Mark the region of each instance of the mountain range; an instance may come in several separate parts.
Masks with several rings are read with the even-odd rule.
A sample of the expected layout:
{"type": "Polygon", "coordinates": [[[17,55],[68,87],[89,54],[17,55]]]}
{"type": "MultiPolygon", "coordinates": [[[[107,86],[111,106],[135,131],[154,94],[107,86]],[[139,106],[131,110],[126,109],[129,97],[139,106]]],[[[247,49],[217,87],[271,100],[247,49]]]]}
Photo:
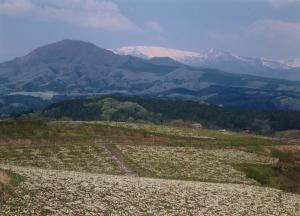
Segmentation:
{"type": "Polygon", "coordinates": [[[155,57],[148,59],[127,55],[120,55],[87,42],[72,40],[65,40],[47,45],[34,50],[28,54],[0,64],[0,113],[4,115],[22,107],[23,111],[26,107],[30,108],[29,98],[41,98],[41,100],[50,102],[59,98],[93,95],[113,94],[136,95],[145,97],[168,98],[200,101],[225,106],[238,107],[250,109],[289,109],[300,110],[300,82],[267,78],[252,75],[228,73],[221,70],[202,67],[193,67],[179,62],[169,57],[155,57]],[[18,98],[20,95],[28,98],[25,105],[18,100],[12,100],[8,97],[18,98]],[[6,113],[1,113],[4,109],[6,113]]]}
{"type": "Polygon", "coordinates": [[[286,60],[273,60],[265,58],[256,58],[239,56],[229,52],[213,48],[199,52],[195,52],[152,46],[127,46],[111,50],[118,54],[127,55],[131,55],[147,59],[150,59],[154,57],[169,57],[181,63],[195,67],[201,67],[214,68],[233,73],[254,75],[266,77],[300,81],[300,59],[286,60]]]}

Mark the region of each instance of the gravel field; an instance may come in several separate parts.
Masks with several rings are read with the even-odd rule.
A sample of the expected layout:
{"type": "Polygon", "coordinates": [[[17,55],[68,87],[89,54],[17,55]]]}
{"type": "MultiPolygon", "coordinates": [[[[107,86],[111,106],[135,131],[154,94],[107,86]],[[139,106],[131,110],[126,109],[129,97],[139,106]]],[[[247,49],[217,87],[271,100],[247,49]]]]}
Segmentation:
{"type": "Polygon", "coordinates": [[[283,175],[277,166],[281,160],[270,155],[269,149],[284,145],[280,141],[238,133],[207,130],[197,130],[189,128],[178,128],[160,125],[106,122],[89,123],[85,122],[74,123],[54,122],[47,124],[36,122],[25,122],[21,124],[11,123],[2,124],[0,146],[0,171],[8,176],[6,183],[1,189],[0,216],[57,215],[164,215],[222,215],[226,216],[243,215],[264,216],[275,215],[300,216],[300,194],[292,187],[298,187],[298,181],[293,178],[298,174],[292,170],[283,175]],[[285,192],[291,190],[294,194],[285,192]],[[274,189],[266,186],[283,189],[274,189]]]}
{"type": "Polygon", "coordinates": [[[1,168],[8,169],[25,177],[25,181],[19,185],[16,192],[0,210],[0,215],[12,215],[16,216],[21,215],[232,215],[265,215],[291,215],[295,216],[300,215],[300,195],[290,194],[274,189],[266,188],[255,186],[235,184],[209,183],[186,181],[167,180],[146,178],[118,176],[99,174],[92,174],[69,171],[48,170],[36,168],[29,168],[4,165],[0,165],[1,168]]]}
{"type": "Polygon", "coordinates": [[[41,146],[31,145],[22,145],[0,146],[0,163],[21,166],[37,167],[51,169],[67,170],[87,172],[97,173],[116,174],[120,174],[122,173],[118,168],[117,164],[106,154],[101,149],[91,145],[87,144],[65,144],[53,145],[48,145],[41,146]]]}
{"type": "Polygon", "coordinates": [[[117,147],[127,158],[131,162],[133,167],[137,166],[150,176],[155,176],[163,178],[181,179],[217,182],[242,183],[251,184],[257,184],[257,182],[251,179],[247,178],[243,172],[239,171],[232,166],[235,164],[272,164],[276,162],[274,158],[246,152],[234,149],[216,149],[212,150],[187,147],[176,147],[154,146],[141,146],[121,145],[117,145],[117,147]]]}

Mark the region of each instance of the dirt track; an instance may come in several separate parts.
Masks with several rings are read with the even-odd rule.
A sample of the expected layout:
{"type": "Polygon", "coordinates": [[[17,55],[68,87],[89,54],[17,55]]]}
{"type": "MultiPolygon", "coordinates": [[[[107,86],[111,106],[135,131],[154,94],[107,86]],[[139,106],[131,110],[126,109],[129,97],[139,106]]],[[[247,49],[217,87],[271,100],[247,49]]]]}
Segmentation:
{"type": "Polygon", "coordinates": [[[94,145],[98,147],[104,151],[106,155],[110,157],[117,165],[121,171],[122,171],[124,175],[131,176],[137,176],[133,170],[124,162],[124,158],[122,154],[120,152],[116,151],[115,151],[107,146],[108,145],[102,142],[96,141],[95,141],[94,145]]]}

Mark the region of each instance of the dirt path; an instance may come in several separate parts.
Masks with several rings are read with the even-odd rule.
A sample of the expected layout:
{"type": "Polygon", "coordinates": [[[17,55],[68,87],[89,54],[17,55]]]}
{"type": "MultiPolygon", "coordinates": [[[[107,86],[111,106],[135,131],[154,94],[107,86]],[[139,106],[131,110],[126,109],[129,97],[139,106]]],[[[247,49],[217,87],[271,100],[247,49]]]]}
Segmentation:
{"type": "Polygon", "coordinates": [[[131,176],[137,176],[135,172],[124,162],[124,158],[122,154],[117,151],[114,150],[108,147],[107,144],[106,144],[102,142],[97,141],[93,144],[96,146],[102,149],[105,153],[106,154],[117,164],[119,168],[124,174],[124,175],[131,176]]]}

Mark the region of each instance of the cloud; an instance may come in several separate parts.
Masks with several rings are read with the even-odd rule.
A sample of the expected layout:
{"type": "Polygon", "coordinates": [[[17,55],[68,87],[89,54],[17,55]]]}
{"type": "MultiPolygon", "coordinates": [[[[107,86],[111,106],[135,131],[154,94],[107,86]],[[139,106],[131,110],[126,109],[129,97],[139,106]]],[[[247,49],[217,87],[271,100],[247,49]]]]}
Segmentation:
{"type": "Polygon", "coordinates": [[[40,20],[45,20],[49,21],[54,20],[81,26],[95,28],[113,30],[125,30],[138,31],[141,29],[131,21],[122,13],[117,4],[108,1],[86,0],[42,0],[38,1],[30,0],[2,0],[0,3],[0,14],[12,15],[25,16],[40,20]]]}
{"type": "Polygon", "coordinates": [[[272,7],[277,8],[286,7],[296,5],[300,5],[300,0],[268,0],[269,3],[272,7]]]}
{"type": "Polygon", "coordinates": [[[290,22],[278,20],[268,19],[263,20],[258,20],[244,27],[237,29],[234,31],[221,32],[216,30],[207,32],[207,37],[218,47],[222,49],[228,50],[241,55],[250,56],[263,56],[268,58],[281,59],[294,58],[298,58],[300,53],[300,22],[290,22]]]}
{"type": "Polygon", "coordinates": [[[251,43],[254,45],[251,47],[257,47],[254,49],[261,49],[261,51],[267,54],[275,56],[274,57],[278,56],[278,58],[283,58],[286,56],[292,57],[293,56],[299,56],[300,50],[300,22],[289,22],[278,20],[272,20],[263,20],[257,21],[253,23],[243,30],[241,38],[242,37],[248,44],[251,43]]]}
{"type": "Polygon", "coordinates": [[[268,38],[277,38],[282,37],[282,39],[298,39],[299,43],[300,41],[300,36],[299,38],[300,32],[300,22],[287,22],[279,20],[261,20],[253,23],[246,29],[248,33],[250,33],[253,35],[261,35],[268,38]]]}
{"type": "Polygon", "coordinates": [[[30,1],[24,0],[19,0],[7,1],[5,0],[0,2],[0,12],[1,14],[14,15],[26,13],[30,11],[34,8],[34,6],[30,1]]]}
{"type": "Polygon", "coordinates": [[[151,31],[159,32],[160,33],[164,32],[164,27],[163,29],[162,25],[155,21],[150,21],[146,23],[146,28],[150,30],[151,31]]]}

